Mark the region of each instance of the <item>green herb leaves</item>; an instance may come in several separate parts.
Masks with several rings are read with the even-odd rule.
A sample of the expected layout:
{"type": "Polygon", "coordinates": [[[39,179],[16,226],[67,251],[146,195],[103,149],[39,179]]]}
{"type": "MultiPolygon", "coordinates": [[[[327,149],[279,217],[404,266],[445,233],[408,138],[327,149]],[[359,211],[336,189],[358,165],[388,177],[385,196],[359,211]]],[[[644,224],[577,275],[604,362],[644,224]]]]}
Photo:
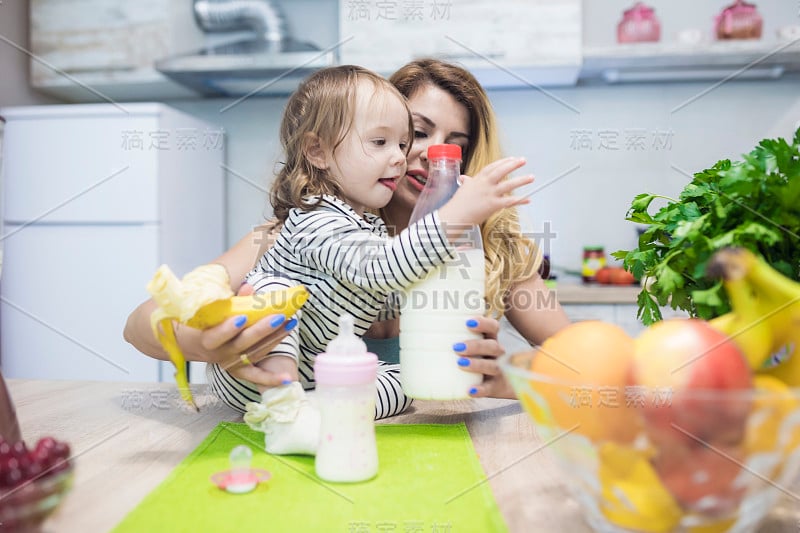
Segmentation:
{"type": "Polygon", "coordinates": [[[638,298],[638,316],[646,326],[662,318],[660,307],[668,306],[687,311],[690,315],[708,319],[729,311],[729,305],[720,281],[705,276],[706,264],[715,251],[727,246],[741,246],[763,256],[772,266],[793,279],[800,279],[800,128],[790,144],[784,139],[765,139],[741,161],[720,160],[711,168],[698,172],[676,200],[653,194],[639,194],[633,200],[625,220],[648,226],[640,236],[637,249],[615,251],[612,256],[623,261],[623,266],[636,277],[649,279],[638,298]],[[658,198],[667,200],[667,204],[651,215],[649,211],[652,201],[658,198]]]}

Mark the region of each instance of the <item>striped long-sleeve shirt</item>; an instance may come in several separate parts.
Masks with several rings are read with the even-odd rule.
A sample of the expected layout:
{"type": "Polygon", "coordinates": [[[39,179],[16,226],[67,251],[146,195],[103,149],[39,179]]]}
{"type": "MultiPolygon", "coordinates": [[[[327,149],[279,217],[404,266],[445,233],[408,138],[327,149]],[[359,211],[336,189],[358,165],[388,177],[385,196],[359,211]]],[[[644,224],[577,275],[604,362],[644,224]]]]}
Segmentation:
{"type": "MultiPolygon", "coordinates": [[[[333,196],[321,196],[314,210],[292,209],[273,246],[264,254],[248,277],[248,281],[258,292],[275,288],[281,278],[305,285],[309,292],[309,299],[303,307],[299,327],[271,353],[298,357],[299,374],[306,387],[313,388],[313,363],[315,358],[338,333],[338,319],[342,313],[353,315],[355,333],[361,336],[376,319],[391,317],[394,311],[386,307],[392,293],[409,287],[455,256],[453,247],[448,241],[436,212],[427,215],[395,237],[389,237],[383,221],[375,215],[366,214],[362,218],[347,204],[333,196]]],[[[389,386],[379,377],[379,388],[389,386]]],[[[392,380],[399,387],[395,369],[392,380]]]]}
{"type": "Polygon", "coordinates": [[[439,222],[437,212],[431,213],[395,237],[388,237],[385,226],[379,217],[367,213],[362,219],[349,205],[332,196],[322,196],[314,210],[292,209],[274,244],[262,257],[247,279],[256,290],[261,290],[263,281],[278,276],[305,285],[309,292],[298,329],[300,374],[308,381],[313,381],[313,360],[337,334],[339,316],[346,312],[353,316],[355,333],[361,336],[378,317],[392,291],[404,289],[427,276],[429,272],[455,256],[439,222]]]}

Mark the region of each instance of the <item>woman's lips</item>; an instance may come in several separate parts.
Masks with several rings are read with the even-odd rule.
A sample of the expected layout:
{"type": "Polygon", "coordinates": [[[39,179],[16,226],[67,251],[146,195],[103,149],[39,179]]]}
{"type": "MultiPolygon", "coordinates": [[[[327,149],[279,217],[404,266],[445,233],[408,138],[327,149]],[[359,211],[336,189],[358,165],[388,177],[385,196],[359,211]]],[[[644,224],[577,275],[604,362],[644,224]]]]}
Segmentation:
{"type": "Polygon", "coordinates": [[[412,173],[407,173],[406,175],[408,179],[407,181],[416,189],[421,192],[424,188],[425,184],[427,181],[427,176],[421,173],[414,172],[412,173]]]}

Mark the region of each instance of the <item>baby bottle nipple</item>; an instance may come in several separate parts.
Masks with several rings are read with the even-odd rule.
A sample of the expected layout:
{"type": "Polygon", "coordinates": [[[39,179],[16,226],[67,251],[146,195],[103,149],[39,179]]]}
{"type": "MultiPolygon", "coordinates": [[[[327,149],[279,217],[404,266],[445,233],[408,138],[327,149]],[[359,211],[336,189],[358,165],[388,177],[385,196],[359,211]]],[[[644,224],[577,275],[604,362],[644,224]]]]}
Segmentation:
{"type": "Polygon", "coordinates": [[[329,342],[326,351],[329,354],[338,354],[342,355],[353,354],[361,354],[367,352],[366,344],[354,332],[354,320],[352,316],[348,314],[344,314],[339,317],[339,335],[329,342]]]}
{"type": "Polygon", "coordinates": [[[245,445],[238,445],[232,449],[229,455],[230,470],[218,472],[211,476],[211,481],[221,489],[233,494],[244,494],[253,491],[257,485],[270,479],[271,475],[268,471],[261,469],[255,469],[251,468],[251,463],[253,454],[250,448],[245,445]]]}
{"type": "Polygon", "coordinates": [[[251,491],[255,488],[257,481],[251,471],[252,450],[247,446],[243,445],[234,447],[229,456],[230,466],[230,482],[226,488],[229,492],[242,493],[251,491]]]}

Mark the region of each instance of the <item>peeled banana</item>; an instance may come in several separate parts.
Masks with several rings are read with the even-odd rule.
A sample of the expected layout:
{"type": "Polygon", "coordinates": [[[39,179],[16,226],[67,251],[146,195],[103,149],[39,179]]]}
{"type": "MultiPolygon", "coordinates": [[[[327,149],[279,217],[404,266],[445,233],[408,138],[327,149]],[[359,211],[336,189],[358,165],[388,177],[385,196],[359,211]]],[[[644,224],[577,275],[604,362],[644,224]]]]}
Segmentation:
{"type": "Polygon", "coordinates": [[[724,286],[731,300],[732,312],[710,322],[733,338],[737,342],[755,371],[777,377],[790,386],[800,386],[800,287],[800,283],[788,278],[773,268],[765,261],[745,248],[727,248],[715,253],[709,264],[709,274],[722,275],[724,286]],[[777,356],[780,362],[771,365],[770,356],[777,356]]]}
{"type": "Polygon", "coordinates": [[[176,370],[175,377],[181,396],[187,404],[198,410],[189,387],[186,371],[186,362],[174,334],[174,320],[196,329],[210,328],[233,316],[245,316],[249,325],[267,316],[276,314],[293,315],[299,310],[308,298],[308,292],[304,286],[298,285],[279,290],[245,296],[235,296],[230,287],[229,277],[224,267],[217,264],[209,264],[198,267],[179,280],[167,265],[161,265],[146,288],[159,307],[151,314],[150,320],[154,335],[167,353],[176,370]]]}

